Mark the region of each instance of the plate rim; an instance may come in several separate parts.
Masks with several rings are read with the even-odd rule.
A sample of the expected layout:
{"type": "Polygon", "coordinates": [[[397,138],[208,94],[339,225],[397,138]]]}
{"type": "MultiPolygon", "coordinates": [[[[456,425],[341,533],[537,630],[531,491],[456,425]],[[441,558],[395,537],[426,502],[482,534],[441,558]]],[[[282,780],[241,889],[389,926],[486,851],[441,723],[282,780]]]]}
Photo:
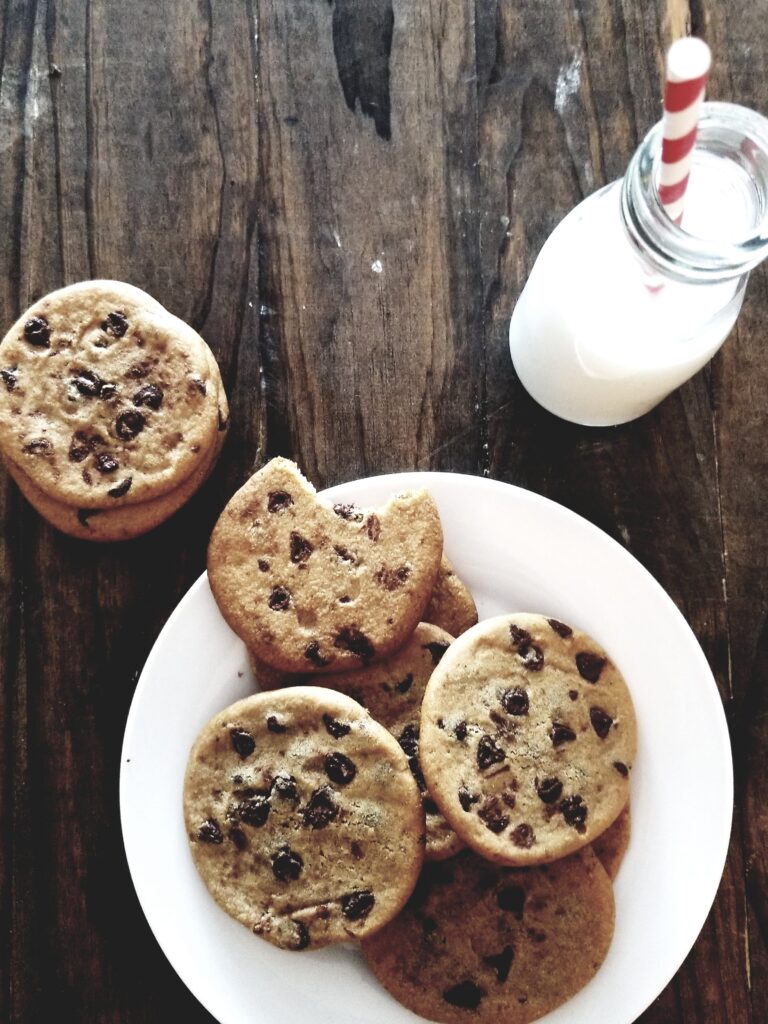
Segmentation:
{"type": "MultiPolygon", "coordinates": [[[[712,892],[701,903],[698,914],[689,918],[682,954],[660,989],[626,1021],[630,1024],[661,994],[677,973],[695,945],[716,899],[726,866],[733,824],[734,802],[734,774],[732,750],[725,711],[712,669],[692,628],[680,609],[665,589],[639,559],[605,531],[583,516],[557,501],[515,484],[472,474],[435,471],[408,470],[401,472],[360,477],[316,491],[319,498],[333,497],[335,492],[358,485],[393,481],[394,493],[404,486],[430,487],[428,481],[439,478],[461,486],[489,488],[499,493],[516,492],[518,499],[553,508],[613,550],[633,571],[645,576],[681,629],[694,658],[699,662],[707,681],[703,691],[713,705],[720,748],[718,755],[728,775],[723,780],[729,799],[723,811],[717,849],[710,847],[712,862],[720,867],[716,879],[707,886],[712,892]]],[[[153,923],[158,917],[158,912],[150,907],[138,888],[135,855],[131,852],[127,824],[130,780],[127,769],[139,708],[163,639],[207,584],[207,571],[203,571],[182,595],[157,635],[142,668],[127,715],[120,755],[119,784],[119,814],[124,853],[134,891],[151,932],[166,959],[182,983],[198,1002],[222,1024],[228,1023],[217,1003],[217,989],[200,994],[205,989],[204,981],[179,965],[176,954],[168,951],[153,923]]]]}

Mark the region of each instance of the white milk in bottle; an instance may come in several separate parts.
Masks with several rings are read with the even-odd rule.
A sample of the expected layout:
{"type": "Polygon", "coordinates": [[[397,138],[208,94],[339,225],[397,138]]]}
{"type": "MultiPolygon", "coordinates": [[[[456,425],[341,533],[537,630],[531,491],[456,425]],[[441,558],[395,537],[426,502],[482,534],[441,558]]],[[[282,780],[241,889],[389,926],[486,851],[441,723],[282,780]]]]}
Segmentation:
{"type": "Polygon", "coordinates": [[[659,202],[656,186],[661,140],[661,123],[652,129],[636,153],[624,178],[590,196],[564,218],[543,246],[515,308],[510,325],[510,349],[516,372],[531,396],[552,413],[576,423],[595,426],[619,424],[640,417],[699,370],[713,356],[730,332],[741,306],[749,270],[768,254],[768,121],[752,111],[730,104],[704,104],[681,227],[672,222],[659,202]]]}

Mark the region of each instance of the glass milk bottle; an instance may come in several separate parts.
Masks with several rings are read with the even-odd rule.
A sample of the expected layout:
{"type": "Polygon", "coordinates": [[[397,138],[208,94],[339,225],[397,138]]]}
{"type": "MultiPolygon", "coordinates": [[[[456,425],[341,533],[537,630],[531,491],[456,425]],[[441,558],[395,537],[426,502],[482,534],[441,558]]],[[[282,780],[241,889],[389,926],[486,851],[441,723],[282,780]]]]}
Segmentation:
{"type": "Polygon", "coordinates": [[[559,224],[543,246],[515,308],[510,325],[510,350],[518,377],[533,398],[552,413],[581,425],[602,426],[623,423],[643,415],[698,371],[714,355],[729,333],[741,307],[749,271],[768,254],[768,120],[748,109],[727,103],[703,104],[681,228],[670,219],[657,197],[662,124],[653,127],[635,154],[624,177],[585,199],[559,224]]]}

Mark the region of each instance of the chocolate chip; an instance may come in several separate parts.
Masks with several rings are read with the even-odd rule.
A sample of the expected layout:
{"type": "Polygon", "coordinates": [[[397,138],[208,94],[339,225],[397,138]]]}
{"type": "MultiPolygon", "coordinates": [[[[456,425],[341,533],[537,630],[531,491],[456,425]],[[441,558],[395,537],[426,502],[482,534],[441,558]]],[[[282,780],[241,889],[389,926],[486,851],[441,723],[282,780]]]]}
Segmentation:
{"type": "Polygon", "coordinates": [[[346,735],[350,732],[351,728],[349,724],[340,722],[329,714],[325,712],[322,717],[326,729],[333,738],[338,739],[346,735]]]}
{"type": "Polygon", "coordinates": [[[326,786],[316,790],[312,795],[306,807],[302,812],[305,824],[316,830],[323,829],[338,816],[338,807],[335,801],[333,790],[326,786]]]}
{"type": "Polygon", "coordinates": [[[83,395],[87,397],[95,397],[99,395],[104,383],[96,373],[86,369],[80,371],[74,379],[74,383],[78,391],[83,395]]]}
{"type": "Polygon", "coordinates": [[[536,779],[536,790],[539,797],[545,804],[551,804],[557,801],[561,797],[563,789],[562,782],[557,778],[552,777],[544,779],[540,782],[536,779]]]}
{"type": "Polygon", "coordinates": [[[275,715],[269,715],[266,720],[267,728],[271,733],[280,734],[287,732],[287,727],[281,723],[275,715]]]}
{"type": "Polygon", "coordinates": [[[395,685],[395,689],[400,693],[403,694],[407,692],[411,689],[413,682],[413,675],[409,673],[404,679],[395,685]]]}
{"type": "Polygon", "coordinates": [[[200,827],[197,834],[198,840],[204,842],[218,845],[223,843],[223,835],[219,826],[215,819],[207,819],[200,827]]]}
{"type": "Polygon", "coordinates": [[[525,668],[530,671],[541,671],[544,665],[544,655],[542,649],[537,645],[532,643],[518,648],[518,656],[522,661],[525,668]]]}
{"type": "Polygon", "coordinates": [[[112,383],[104,383],[101,387],[99,397],[103,400],[108,400],[114,397],[117,393],[117,387],[112,383]]]}
{"type": "Polygon", "coordinates": [[[469,791],[465,786],[461,786],[458,791],[458,799],[461,806],[465,812],[470,812],[471,806],[479,801],[479,796],[471,793],[469,791]]]}
{"type": "Polygon", "coordinates": [[[580,675],[586,680],[592,683],[597,683],[607,659],[590,652],[581,652],[576,655],[576,664],[580,675]]]}
{"type": "Polygon", "coordinates": [[[144,428],[145,424],[145,420],[142,414],[134,410],[127,410],[119,414],[115,422],[115,429],[119,438],[123,440],[131,440],[137,436],[144,428]]]}
{"type": "Polygon", "coordinates": [[[514,957],[514,951],[512,945],[507,945],[499,954],[488,956],[483,958],[483,962],[493,969],[496,973],[497,980],[501,983],[505,982],[508,977],[514,957]]]}
{"type": "Polygon", "coordinates": [[[360,844],[356,841],[352,841],[350,845],[350,851],[354,859],[359,860],[364,858],[364,852],[360,844]]]}
{"type": "Polygon", "coordinates": [[[129,476],[114,487],[109,489],[106,494],[113,498],[119,498],[125,495],[130,489],[132,485],[132,476],[129,476]]]}
{"type": "Polygon", "coordinates": [[[578,697],[578,691],[572,689],[568,691],[568,695],[571,700],[571,701],[575,701],[578,697]]]}
{"type": "Polygon", "coordinates": [[[422,794],[426,792],[426,783],[421,769],[418,755],[413,755],[408,757],[408,766],[417,784],[419,789],[422,794]]]}
{"type": "Polygon", "coordinates": [[[435,815],[439,814],[439,810],[437,806],[431,798],[427,798],[423,800],[424,811],[428,815],[435,815]]]}
{"type": "Polygon", "coordinates": [[[526,896],[525,891],[521,886],[511,885],[503,888],[499,890],[496,896],[496,901],[499,908],[505,911],[514,913],[518,918],[522,917],[526,896]]]}
{"type": "Polygon", "coordinates": [[[486,799],[478,811],[479,816],[489,830],[495,834],[499,834],[505,830],[509,824],[509,816],[505,813],[501,802],[495,797],[491,797],[486,799]]]}
{"type": "Polygon", "coordinates": [[[287,491],[275,491],[268,494],[267,506],[268,512],[272,513],[283,512],[294,504],[292,497],[287,491]]]}
{"type": "Polygon", "coordinates": [[[404,565],[396,569],[389,569],[385,567],[381,567],[376,573],[374,578],[378,584],[388,591],[392,592],[405,584],[410,576],[411,571],[408,566],[404,565]]]}
{"type": "Polygon", "coordinates": [[[244,823],[253,827],[261,827],[266,823],[270,810],[270,806],[267,795],[257,794],[252,797],[243,801],[236,807],[235,812],[238,818],[244,823]]]}
{"type": "Polygon", "coordinates": [[[291,775],[283,771],[276,774],[272,783],[272,789],[281,799],[298,800],[299,795],[295,779],[291,775]]]}
{"type": "Polygon", "coordinates": [[[162,403],[164,395],[162,390],[157,386],[153,384],[146,384],[133,396],[133,404],[136,406],[145,406],[155,410],[159,409],[162,403]]]}
{"type": "Polygon", "coordinates": [[[563,800],[560,805],[560,810],[567,824],[575,828],[579,833],[583,833],[587,830],[585,824],[588,814],[588,807],[583,801],[582,797],[578,795],[573,795],[563,800]]]}
{"type": "Polygon", "coordinates": [[[128,322],[124,314],[120,311],[115,311],[109,313],[101,325],[102,331],[111,334],[116,338],[120,338],[124,336],[128,327],[128,322]]]}
{"type": "Polygon", "coordinates": [[[261,572],[265,572],[269,571],[270,566],[268,561],[262,559],[258,559],[258,567],[261,572]]]}
{"type": "Polygon", "coordinates": [[[558,747],[566,742],[573,742],[576,738],[576,734],[571,728],[564,724],[553,722],[549,735],[554,747],[558,747]]]}
{"type": "Polygon", "coordinates": [[[373,893],[368,890],[356,890],[341,897],[342,914],[349,920],[358,920],[367,917],[375,903],[375,898],[373,893]]]}
{"type": "Polygon", "coordinates": [[[437,641],[435,641],[422,645],[423,649],[428,650],[431,656],[434,666],[438,665],[449,646],[448,643],[437,641]]]}
{"type": "Polygon", "coordinates": [[[460,741],[464,741],[466,739],[468,732],[467,722],[463,720],[458,722],[453,731],[456,738],[460,741]]]}
{"type": "Polygon", "coordinates": [[[501,749],[489,735],[485,734],[479,739],[477,750],[477,762],[480,769],[484,770],[488,768],[493,764],[500,763],[505,760],[506,756],[505,752],[501,749]]]}
{"type": "Polygon", "coordinates": [[[355,778],[357,771],[356,767],[353,761],[341,753],[335,753],[325,756],[325,771],[331,781],[343,786],[349,784],[355,778]]]}
{"type": "Polygon", "coordinates": [[[13,391],[16,387],[17,379],[16,375],[13,371],[5,369],[0,369],[0,376],[5,384],[6,388],[9,392],[13,391]]]}
{"type": "Polygon", "coordinates": [[[27,342],[38,347],[49,347],[50,337],[50,328],[47,320],[43,317],[33,317],[24,324],[24,337],[27,342]]]}
{"type": "Polygon", "coordinates": [[[206,395],[207,391],[207,386],[206,382],[197,376],[192,376],[190,380],[192,384],[202,395],[206,395]]]}
{"type": "MultiPolygon", "coordinates": [[[[103,474],[108,474],[116,471],[119,467],[118,461],[108,453],[104,452],[98,454],[95,459],[95,465],[98,471],[103,474]]],[[[80,461],[79,459],[73,461],[80,461]]]]}
{"type": "Polygon", "coordinates": [[[366,532],[371,541],[376,542],[379,540],[381,529],[379,517],[374,514],[368,516],[365,524],[366,532]]]}
{"type": "Polygon", "coordinates": [[[83,469],[81,473],[83,481],[89,486],[92,486],[93,480],[91,473],[87,469],[83,469]]]}
{"type": "Polygon", "coordinates": [[[535,834],[533,829],[528,823],[522,823],[513,830],[511,837],[515,846],[525,849],[529,849],[535,844],[535,834]]]}
{"type": "Polygon", "coordinates": [[[90,529],[88,521],[91,517],[101,514],[102,510],[96,509],[81,509],[83,508],[77,510],[77,518],[79,523],[84,527],[90,529]]]}
{"type": "Polygon", "coordinates": [[[519,716],[527,715],[529,710],[529,697],[526,691],[520,687],[516,687],[506,691],[501,698],[501,703],[505,711],[509,714],[519,716]]]}
{"type": "Polygon", "coordinates": [[[365,663],[369,662],[374,657],[375,651],[373,646],[367,636],[358,629],[354,627],[343,627],[338,633],[334,642],[334,646],[340,649],[347,650],[359,657],[365,663]]]}
{"type": "Polygon", "coordinates": [[[297,564],[307,562],[314,549],[311,543],[293,530],[290,535],[290,558],[292,562],[297,564]]]}
{"type": "Polygon", "coordinates": [[[465,980],[445,990],[442,994],[444,1000],[454,1006],[464,1009],[476,1010],[479,1005],[486,992],[474,982],[470,980],[465,980]]]}
{"type": "Polygon", "coordinates": [[[230,738],[232,747],[241,759],[244,759],[253,753],[256,745],[253,736],[248,732],[239,728],[234,728],[230,730],[230,738]]]}
{"type": "Polygon", "coordinates": [[[28,454],[48,454],[53,451],[53,447],[50,441],[46,438],[36,438],[33,439],[23,446],[23,451],[28,454]]]}
{"type": "Polygon", "coordinates": [[[414,756],[418,755],[419,749],[419,728],[412,724],[408,724],[403,729],[399,739],[400,746],[408,756],[414,756]]]}
{"type": "Polygon", "coordinates": [[[514,624],[510,625],[509,630],[513,646],[517,647],[530,645],[532,642],[532,636],[528,631],[514,624]]]}
{"type": "Polygon", "coordinates": [[[602,739],[606,738],[614,721],[612,717],[602,709],[598,707],[590,707],[590,720],[593,728],[598,737],[602,739]]]}
{"type": "Polygon", "coordinates": [[[292,921],[296,928],[296,938],[290,948],[295,951],[300,951],[308,947],[310,940],[308,929],[301,921],[292,921]]]}
{"type": "Polygon", "coordinates": [[[248,841],[244,832],[240,829],[236,827],[232,827],[227,834],[239,851],[243,851],[248,845],[248,841]]]}
{"type": "Polygon", "coordinates": [[[273,874],[280,881],[297,880],[301,873],[304,866],[303,858],[298,854],[292,851],[288,845],[284,845],[271,855],[271,859],[273,874]]]}
{"type": "Polygon", "coordinates": [[[571,636],[573,632],[571,627],[556,619],[550,618],[547,621],[552,629],[562,638],[567,638],[571,636]]]}
{"type": "Polygon", "coordinates": [[[329,660],[324,658],[320,654],[320,648],[319,641],[315,639],[311,641],[306,647],[304,653],[304,657],[316,666],[320,668],[329,664],[329,660]]]}
{"type": "Polygon", "coordinates": [[[291,600],[291,594],[285,587],[279,586],[275,586],[272,590],[268,599],[268,604],[270,609],[280,611],[286,610],[290,606],[291,600]]]}
{"type": "Polygon", "coordinates": [[[333,505],[333,510],[336,515],[348,521],[360,522],[363,518],[363,513],[358,507],[350,503],[338,503],[333,505]]]}
{"type": "Polygon", "coordinates": [[[334,545],[334,549],[337,555],[344,561],[355,564],[356,560],[355,556],[350,553],[347,549],[341,546],[334,545]]]}
{"type": "Polygon", "coordinates": [[[629,771],[627,765],[619,761],[613,762],[613,766],[618,773],[624,777],[628,777],[629,771]]]}

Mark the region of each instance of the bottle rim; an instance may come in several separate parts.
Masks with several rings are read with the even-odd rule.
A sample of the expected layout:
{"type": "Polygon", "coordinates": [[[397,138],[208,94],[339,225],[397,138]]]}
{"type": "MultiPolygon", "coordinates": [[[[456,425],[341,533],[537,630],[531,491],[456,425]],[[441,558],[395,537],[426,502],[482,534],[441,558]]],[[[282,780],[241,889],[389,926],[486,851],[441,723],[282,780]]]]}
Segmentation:
{"type": "Polygon", "coordinates": [[[745,170],[754,190],[755,223],[743,237],[726,241],[700,238],[676,224],[668,215],[659,199],[656,184],[661,157],[663,125],[661,121],[650,130],[632,158],[622,183],[621,208],[623,222],[632,244],[655,269],[676,279],[688,282],[726,280],[748,272],[768,256],[768,120],[759,113],[739,105],[720,102],[709,102],[702,105],[696,144],[697,148],[715,150],[722,158],[732,160],[745,170]]]}

